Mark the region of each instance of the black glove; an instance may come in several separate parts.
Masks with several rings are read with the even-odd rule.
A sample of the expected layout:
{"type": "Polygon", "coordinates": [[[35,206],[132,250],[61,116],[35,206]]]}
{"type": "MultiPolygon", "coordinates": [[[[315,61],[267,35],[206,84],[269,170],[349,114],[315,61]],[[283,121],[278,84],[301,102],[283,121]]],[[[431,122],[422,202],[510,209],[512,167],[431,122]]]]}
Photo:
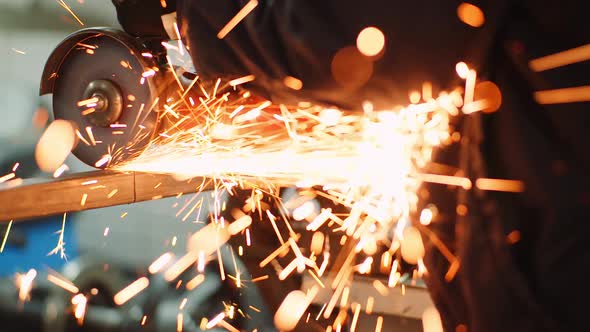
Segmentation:
{"type": "Polygon", "coordinates": [[[111,0],[116,7],[118,20],[125,31],[130,34],[138,37],[167,39],[168,37],[161,20],[162,15],[168,14],[176,11],[176,0],[111,0]]]}

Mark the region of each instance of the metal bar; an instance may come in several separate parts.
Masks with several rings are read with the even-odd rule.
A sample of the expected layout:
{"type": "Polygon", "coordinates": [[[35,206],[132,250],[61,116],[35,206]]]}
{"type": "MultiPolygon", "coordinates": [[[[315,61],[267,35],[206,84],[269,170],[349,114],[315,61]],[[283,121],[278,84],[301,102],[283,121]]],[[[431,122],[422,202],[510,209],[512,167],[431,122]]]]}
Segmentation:
{"type": "Polygon", "coordinates": [[[67,212],[72,212],[133,203],[174,196],[180,193],[192,193],[213,189],[213,181],[207,178],[194,178],[190,180],[178,181],[169,175],[132,172],[95,171],[72,175],[58,179],[38,179],[26,180],[16,186],[11,186],[10,183],[0,186],[0,224],[8,222],[12,220],[16,221],[61,214],[67,212]]]}

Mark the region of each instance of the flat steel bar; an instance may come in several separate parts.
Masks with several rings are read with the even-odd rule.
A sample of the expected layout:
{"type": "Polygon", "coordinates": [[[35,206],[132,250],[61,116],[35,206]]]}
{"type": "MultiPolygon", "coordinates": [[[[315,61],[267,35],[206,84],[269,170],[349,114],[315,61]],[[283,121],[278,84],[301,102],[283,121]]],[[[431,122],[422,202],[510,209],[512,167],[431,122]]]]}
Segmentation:
{"type": "Polygon", "coordinates": [[[0,185],[0,224],[9,222],[10,220],[19,221],[73,212],[132,203],[175,196],[181,193],[192,193],[213,189],[213,180],[206,178],[195,178],[188,180],[178,181],[169,175],[132,172],[95,171],[66,176],[58,179],[35,179],[25,180],[16,186],[10,182],[0,185]]]}

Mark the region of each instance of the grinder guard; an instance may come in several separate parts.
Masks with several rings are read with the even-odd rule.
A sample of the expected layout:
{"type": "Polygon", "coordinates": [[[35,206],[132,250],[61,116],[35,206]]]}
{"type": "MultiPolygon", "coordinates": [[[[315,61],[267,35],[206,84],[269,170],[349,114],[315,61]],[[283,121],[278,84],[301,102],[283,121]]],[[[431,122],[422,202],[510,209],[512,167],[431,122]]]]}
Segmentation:
{"type": "Polygon", "coordinates": [[[53,94],[53,108],[55,119],[69,120],[76,124],[80,135],[85,138],[72,152],[83,162],[94,167],[104,168],[138,154],[146,148],[155,132],[158,124],[158,116],[155,103],[161,87],[165,87],[168,76],[158,63],[161,54],[154,53],[143,45],[142,41],[119,30],[108,28],[90,28],[78,31],[70,35],[56,47],[46,62],[40,86],[40,95],[53,94]],[[78,107],[78,102],[96,97],[96,105],[78,107]],[[95,164],[106,155],[110,156],[108,163],[95,164]],[[142,75],[152,69],[153,75],[142,75]],[[95,112],[88,112],[88,108],[96,108],[95,112]]]}

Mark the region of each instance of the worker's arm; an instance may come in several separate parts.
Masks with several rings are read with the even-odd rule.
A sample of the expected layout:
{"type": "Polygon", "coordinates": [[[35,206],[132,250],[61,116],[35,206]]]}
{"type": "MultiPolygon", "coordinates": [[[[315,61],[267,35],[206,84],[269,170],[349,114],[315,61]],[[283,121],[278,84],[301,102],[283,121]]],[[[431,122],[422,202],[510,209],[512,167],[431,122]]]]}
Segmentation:
{"type": "Polygon", "coordinates": [[[132,35],[140,37],[155,37],[168,38],[162,23],[161,16],[176,11],[176,0],[111,0],[116,8],[119,22],[125,31],[132,35]]]}
{"type": "Polygon", "coordinates": [[[249,87],[266,96],[280,102],[296,102],[304,100],[358,109],[364,100],[390,107],[394,103],[407,103],[409,89],[420,89],[422,82],[431,81],[438,87],[448,87],[456,77],[454,69],[457,62],[466,61],[476,65],[481,63],[481,55],[490,47],[490,37],[503,8],[502,1],[477,1],[478,5],[485,12],[485,24],[477,29],[462,22],[457,15],[458,3],[432,0],[408,1],[374,0],[359,1],[353,0],[304,0],[258,1],[258,6],[225,36],[218,36],[219,32],[249,1],[245,0],[229,0],[207,1],[179,0],[177,5],[181,31],[189,47],[199,74],[211,77],[236,77],[253,74],[257,78],[249,87]],[[386,44],[384,51],[376,57],[366,57],[356,52],[356,42],[359,32],[370,25],[384,31],[386,44]],[[283,83],[286,76],[292,76],[302,81],[304,87],[298,91],[288,87],[283,83]],[[350,52],[337,54],[348,46],[350,52]]]}
{"type": "Polygon", "coordinates": [[[477,4],[485,14],[485,22],[482,27],[475,28],[462,22],[457,15],[457,3],[432,0],[408,1],[368,0],[361,3],[353,0],[307,0],[257,1],[258,6],[225,35],[220,34],[221,29],[250,1],[246,0],[218,0],[214,1],[194,0],[113,0],[122,26],[130,34],[143,37],[167,37],[160,16],[178,10],[180,30],[200,75],[214,80],[220,77],[234,78],[253,74],[257,79],[248,86],[260,95],[278,102],[293,103],[304,100],[358,110],[363,101],[369,100],[380,106],[392,107],[392,103],[407,104],[409,90],[419,89],[424,81],[432,81],[435,87],[448,87],[455,78],[454,67],[457,62],[465,61],[477,67],[482,61],[482,56],[490,45],[490,41],[503,8],[502,1],[481,1],[477,4]],[[356,48],[357,37],[363,29],[371,26],[378,28],[385,34],[385,48],[379,55],[371,57],[363,56],[356,48]],[[302,89],[298,90],[283,83],[289,75],[303,82],[302,89]]]}

